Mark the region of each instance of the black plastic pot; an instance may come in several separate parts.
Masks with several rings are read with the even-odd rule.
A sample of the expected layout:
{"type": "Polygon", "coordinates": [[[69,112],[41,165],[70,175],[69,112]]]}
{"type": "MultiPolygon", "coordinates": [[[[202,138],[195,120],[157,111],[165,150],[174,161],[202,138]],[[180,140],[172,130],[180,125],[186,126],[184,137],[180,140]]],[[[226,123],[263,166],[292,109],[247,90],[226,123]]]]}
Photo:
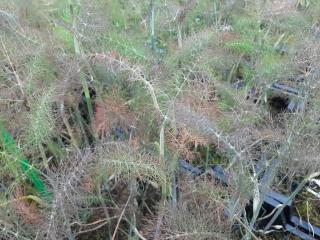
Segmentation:
{"type": "MultiPolygon", "coordinates": [[[[282,194],[272,190],[268,190],[266,194],[258,217],[254,227],[256,231],[262,230],[266,232],[274,228],[279,229],[279,225],[283,232],[288,232],[304,240],[320,240],[320,228],[294,215],[293,214],[293,202],[286,196],[282,194]],[[279,208],[281,210],[280,214],[276,217],[274,217],[279,208]]],[[[215,178],[225,185],[230,185],[230,176],[220,165],[214,165],[210,166],[209,170],[215,178]]],[[[183,172],[189,173],[195,176],[199,176],[204,173],[208,171],[203,168],[196,167],[190,164],[185,160],[181,160],[179,163],[179,170],[183,172]]],[[[252,201],[246,206],[246,216],[252,216],[252,201]]],[[[226,213],[228,216],[228,210],[226,209],[226,213]]]]}

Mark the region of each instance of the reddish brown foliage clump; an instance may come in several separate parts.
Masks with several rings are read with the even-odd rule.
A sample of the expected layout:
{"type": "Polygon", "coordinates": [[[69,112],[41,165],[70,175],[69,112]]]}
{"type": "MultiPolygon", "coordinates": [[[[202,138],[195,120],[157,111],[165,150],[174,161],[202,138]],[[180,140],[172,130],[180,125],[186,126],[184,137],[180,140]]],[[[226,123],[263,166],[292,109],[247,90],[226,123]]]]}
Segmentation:
{"type": "Polygon", "coordinates": [[[236,36],[238,35],[233,32],[227,31],[225,32],[223,32],[220,36],[220,43],[223,43],[221,44],[235,40],[239,38],[239,36],[236,36]]]}
{"type": "Polygon", "coordinates": [[[179,155],[186,159],[191,160],[195,159],[197,157],[195,151],[194,152],[195,147],[200,145],[204,146],[210,143],[208,139],[197,134],[189,132],[187,129],[183,128],[179,129],[178,129],[176,134],[175,134],[171,131],[167,131],[167,136],[166,136],[168,148],[173,151],[178,151],[179,155]]]}
{"type": "Polygon", "coordinates": [[[103,135],[111,133],[112,128],[119,126],[124,127],[124,128],[134,124],[134,120],[135,118],[133,113],[129,109],[125,101],[118,97],[111,97],[113,96],[105,98],[103,101],[96,103],[95,117],[94,122],[94,128],[99,135],[103,135]]]}
{"type": "Polygon", "coordinates": [[[36,225],[40,225],[44,220],[36,205],[36,203],[23,198],[25,196],[24,191],[20,188],[16,188],[14,198],[12,202],[17,214],[21,216],[22,221],[28,224],[36,225]]]}

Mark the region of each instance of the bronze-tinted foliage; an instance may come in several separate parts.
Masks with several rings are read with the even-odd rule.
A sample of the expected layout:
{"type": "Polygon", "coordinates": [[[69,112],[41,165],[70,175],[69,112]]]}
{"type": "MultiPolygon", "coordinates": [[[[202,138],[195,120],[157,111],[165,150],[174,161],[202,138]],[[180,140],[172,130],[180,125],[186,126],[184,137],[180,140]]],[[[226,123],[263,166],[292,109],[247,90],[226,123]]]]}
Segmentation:
{"type": "Polygon", "coordinates": [[[166,132],[166,142],[168,146],[168,148],[172,151],[177,151],[181,157],[185,159],[192,160],[196,158],[197,154],[194,150],[196,147],[201,145],[204,146],[209,144],[211,142],[207,138],[195,133],[192,133],[185,128],[180,128],[175,131],[171,129],[167,131],[166,132]]]}
{"type": "Polygon", "coordinates": [[[134,124],[135,118],[134,113],[130,111],[129,107],[125,101],[119,97],[115,97],[109,96],[102,101],[96,103],[95,117],[94,122],[94,127],[96,131],[99,135],[106,135],[110,134],[112,129],[115,127],[121,127],[125,128],[130,126],[134,124]]]}
{"type": "Polygon", "coordinates": [[[39,225],[44,221],[44,217],[40,212],[35,202],[32,202],[28,200],[23,198],[25,195],[24,190],[19,187],[18,186],[15,190],[14,197],[12,200],[12,205],[15,210],[16,213],[20,216],[22,221],[27,224],[35,225],[39,225]]]}

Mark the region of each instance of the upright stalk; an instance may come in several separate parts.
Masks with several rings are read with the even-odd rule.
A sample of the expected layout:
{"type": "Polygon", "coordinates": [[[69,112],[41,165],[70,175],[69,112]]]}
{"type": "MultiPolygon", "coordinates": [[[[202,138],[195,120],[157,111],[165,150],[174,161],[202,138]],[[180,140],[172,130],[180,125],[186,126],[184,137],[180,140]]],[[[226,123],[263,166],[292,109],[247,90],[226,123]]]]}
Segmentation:
{"type": "Polygon", "coordinates": [[[149,22],[150,28],[151,40],[150,38],[151,44],[151,48],[153,51],[156,47],[156,42],[155,25],[155,0],[150,0],[150,13],[149,22]]]}
{"type": "Polygon", "coordinates": [[[182,23],[179,22],[177,25],[177,32],[178,46],[180,48],[182,48],[182,23]]]}
{"type": "MultiPolygon", "coordinates": [[[[72,0],[68,0],[69,4],[70,11],[73,21],[72,25],[73,33],[74,50],[77,58],[79,61],[81,58],[81,48],[80,43],[77,38],[77,15],[79,14],[80,8],[80,4],[78,1],[75,5],[72,0]]],[[[80,72],[80,79],[84,93],[85,98],[88,111],[90,119],[91,122],[94,117],[94,114],[89,89],[88,83],[87,83],[85,75],[83,72],[81,66],[79,70],[80,72]]]]}
{"type": "Polygon", "coordinates": [[[155,5],[154,0],[150,0],[150,21],[151,37],[154,38],[155,36],[155,5]]]}

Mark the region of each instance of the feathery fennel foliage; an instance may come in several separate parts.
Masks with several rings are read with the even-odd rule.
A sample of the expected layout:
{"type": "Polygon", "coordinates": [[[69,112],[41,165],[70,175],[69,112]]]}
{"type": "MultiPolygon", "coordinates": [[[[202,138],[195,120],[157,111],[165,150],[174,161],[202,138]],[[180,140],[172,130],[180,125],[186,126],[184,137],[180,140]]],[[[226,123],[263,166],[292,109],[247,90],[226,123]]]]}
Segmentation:
{"type": "Polygon", "coordinates": [[[27,117],[28,124],[27,126],[25,140],[27,146],[39,147],[46,142],[49,138],[53,136],[54,134],[55,119],[53,109],[53,98],[54,90],[50,89],[46,91],[41,95],[34,99],[31,104],[31,109],[27,117]]]}
{"type": "Polygon", "coordinates": [[[96,148],[95,157],[98,163],[97,167],[98,175],[102,175],[107,174],[107,176],[118,175],[129,179],[136,178],[144,179],[154,181],[160,184],[165,184],[167,177],[167,173],[157,158],[146,152],[142,152],[129,146],[125,143],[109,142],[111,143],[106,143],[101,146],[96,148]]]}

